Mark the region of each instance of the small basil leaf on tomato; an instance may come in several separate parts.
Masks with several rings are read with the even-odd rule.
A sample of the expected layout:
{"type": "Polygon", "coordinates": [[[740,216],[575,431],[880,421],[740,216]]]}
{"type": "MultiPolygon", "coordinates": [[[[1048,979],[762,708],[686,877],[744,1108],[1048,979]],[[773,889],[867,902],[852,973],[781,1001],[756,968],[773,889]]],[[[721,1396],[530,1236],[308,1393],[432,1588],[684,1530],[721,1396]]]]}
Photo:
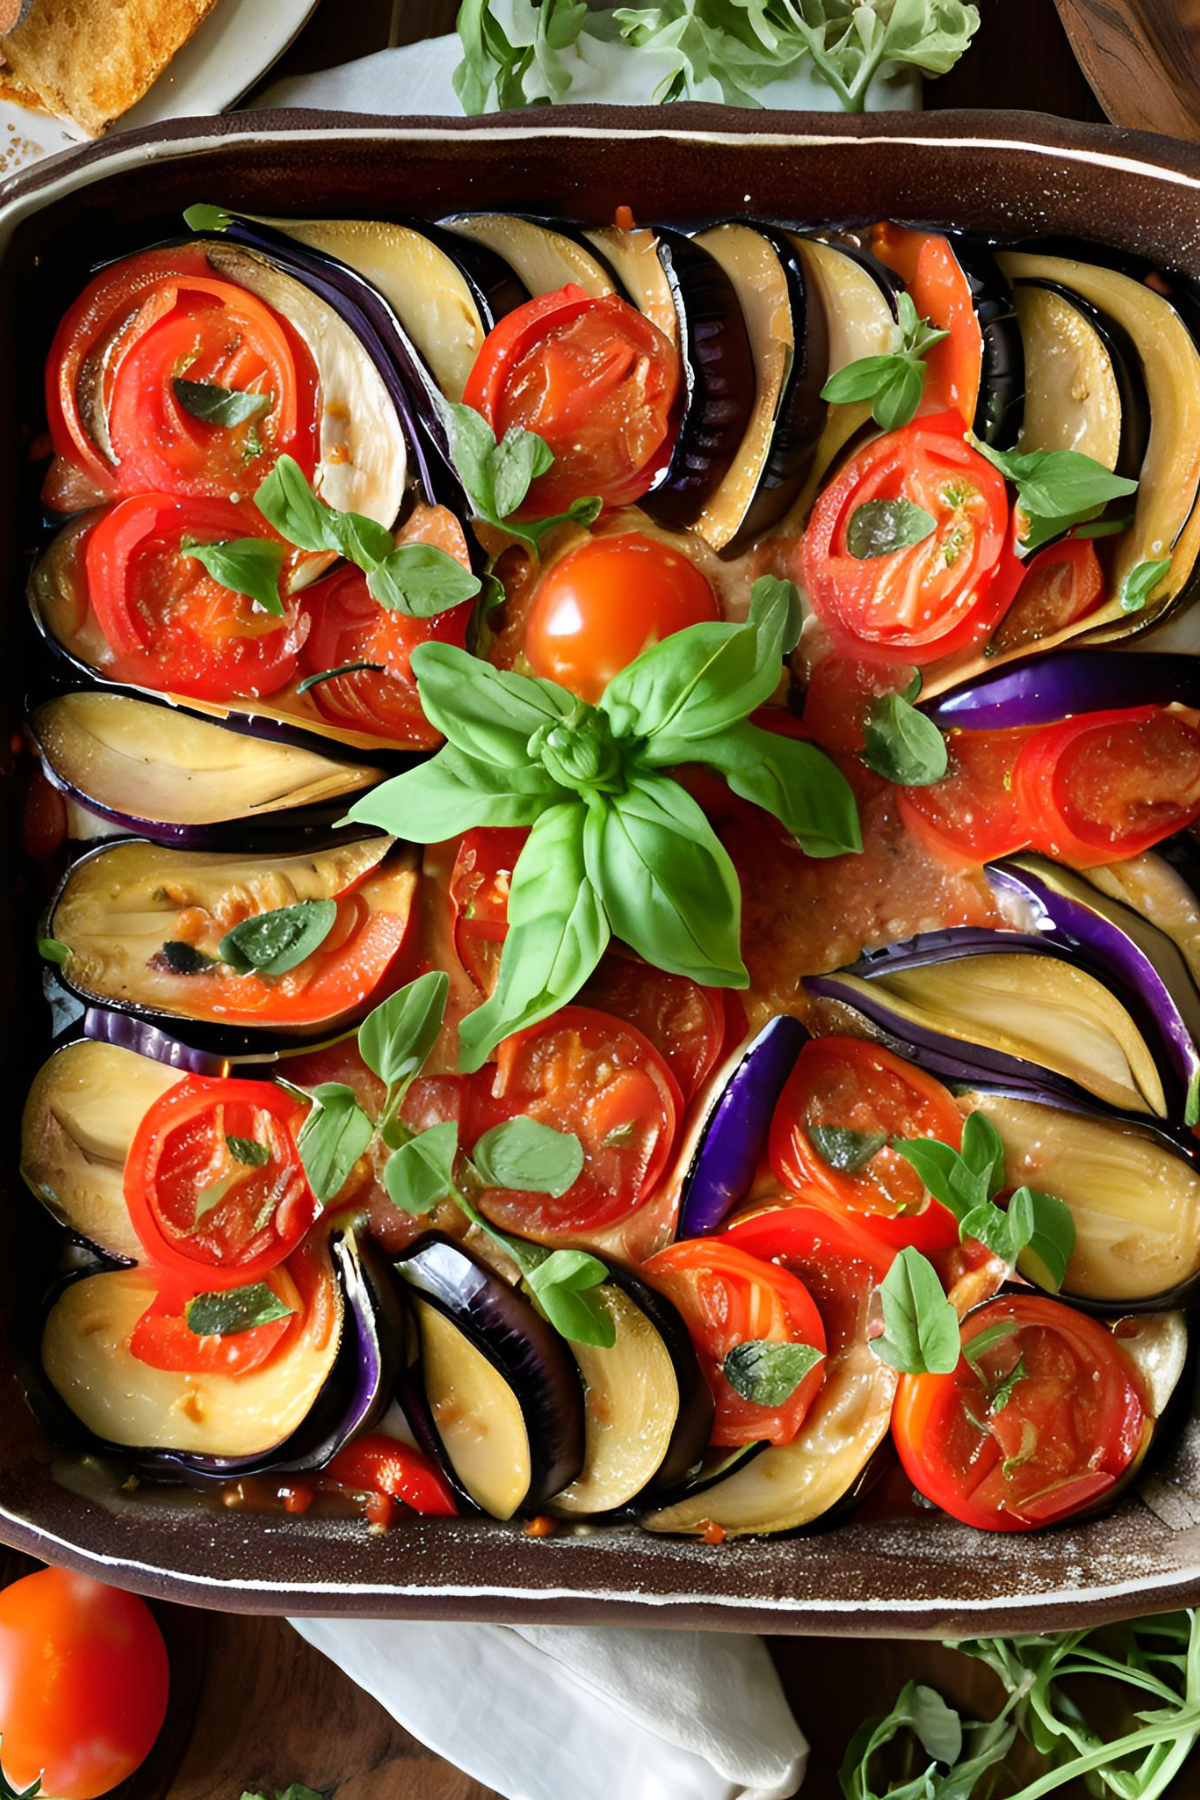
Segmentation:
{"type": "Polygon", "coordinates": [[[368,575],[368,589],[381,606],[407,616],[421,618],[433,617],[462,604],[480,592],[480,579],[454,557],[433,545],[409,542],[392,549],[368,575]]]}
{"type": "Polygon", "coordinates": [[[408,1082],[421,1070],[434,1046],[444,1018],[449,989],[449,976],[441,970],[432,970],[414,980],[373,1010],[358,1031],[358,1047],[365,1064],[392,1089],[408,1082]]]}
{"type": "Polygon", "coordinates": [[[593,1255],[579,1250],[559,1249],[526,1270],[524,1277],[527,1286],[556,1330],[571,1342],[602,1348],[611,1348],[616,1340],[615,1323],[601,1296],[593,1291],[608,1278],[607,1266],[593,1255]]]}
{"type": "Polygon", "coordinates": [[[362,1107],[354,1090],[343,1083],[324,1083],[312,1089],[313,1108],[306,1119],[297,1140],[297,1147],[311,1189],[318,1201],[326,1205],[338,1195],[359,1158],[368,1148],[374,1135],[374,1123],[362,1107]]]}
{"type": "Polygon", "coordinates": [[[345,675],[360,672],[384,673],[384,665],[370,662],[352,662],[334,668],[313,673],[297,684],[296,692],[300,694],[305,693],[314,687],[332,679],[345,675]]]}
{"type": "Polygon", "coordinates": [[[57,965],[66,964],[71,954],[69,947],[60,941],[52,937],[43,937],[38,939],[38,947],[39,955],[45,960],[57,965]]]}
{"type": "Polygon", "coordinates": [[[969,432],[970,444],[1016,486],[1016,505],[1020,520],[1017,547],[1023,554],[1031,552],[1075,525],[1096,519],[1111,500],[1136,492],[1138,480],[1119,476],[1095,459],[1075,451],[999,452],[969,432]]]}
{"type": "Polygon", "coordinates": [[[274,401],[273,393],[232,389],[215,384],[176,378],[172,384],[175,397],[184,410],[202,422],[222,427],[230,427],[250,420],[269,410],[274,401]]]}
{"type": "Polygon", "coordinates": [[[1120,606],[1125,613],[1142,611],[1154,589],[1170,569],[1171,559],[1167,557],[1139,562],[1125,577],[1120,588],[1120,606]]]}
{"type": "Polygon", "coordinates": [[[283,545],[267,538],[254,537],[201,544],[181,541],[180,554],[201,563],[211,577],[227,590],[247,596],[266,613],[282,618],[285,609],[278,589],[285,554],[283,545]]]}
{"type": "Polygon", "coordinates": [[[883,1319],[883,1333],[868,1340],[872,1352],[889,1366],[903,1373],[951,1373],[957,1366],[960,1350],[958,1315],[945,1294],[938,1276],[930,1262],[910,1245],[902,1248],[878,1289],[883,1319]]]}
{"type": "Polygon", "coordinates": [[[443,402],[438,410],[445,427],[450,459],[476,512],[480,517],[499,523],[494,469],[497,447],[494,434],[487,422],[477,410],[461,403],[443,402]]]}
{"type": "Polygon", "coordinates": [[[823,1360],[823,1352],[804,1343],[763,1340],[746,1340],[733,1346],[724,1357],[722,1371],[727,1381],[742,1398],[771,1409],[782,1406],[794,1393],[814,1367],[823,1360]]]}
{"type": "Polygon", "coordinates": [[[161,960],[172,973],[187,976],[206,974],[218,967],[221,960],[212,956],[190,943],[180,940],[167,940],[160,951],[161,960]]]}
{"type": "Polygon", "coordinates": [[[400,1210],[413,1215],[424,1215],[453,1193],[455,1160],[458,1148],[458,1127],[456,1121],[444,1121],[419,1133],[393,1151],[384,1168],[384,1184],[389,1197],[400,1210]]]}
{"type": "Polygon", "coordinates": [[[186,1302],[185,1319],[188,1330],[197,1336],[221,1336],[237,1334],[293,1315],[295,1309],[289,1306],[263,1281],[246,1286],[196,1295],[186,1302]]]}
{"type": "Polygon", "coordinates": [[[286,454],[280,456],[271,472],[258,486],[254,498],[257,509],[282,538],[296,547],[311,552],[333,551],[341,554],[341,546],[334,536],[330,523],[330,509],[319,501],[298,463],[286,454]]]}
{"type": "Polygon", "coordinates": [[[227,1134],[225,1140],[227,1149],[235,1161],[251,1167],[263,1167],[271,1160],[271,1147],[256,1140],[236,1135],[227,1134]]]}
{"type": "Polygon", "coordinates": [[[888,1144],[888,1133],[865,1132],[838,1125],[809,1125],[807,1134],[819,1156],[828,1166],[845,1173],[857,1173],[866,1166],[878,1152],[888,1144]]]}
{"type": "Polygon", "coordinates": [[[1000,1321],[978,1333],[962,1345],[963,1355],[968,1364],[980,1379],[990,1384],[990,1379],[982,1365],[982,1358],[1018,1330],[1017,1320],[1009,1319],[1000,1321]]]}
{"type": "Polygon", "coordinates": [[[934,1139],[921,1138],[909,1140],[893,1138],[890,1146],[913,1167],[930,1195],[961,1217],[963,1210],[953,1179],[961,1157],[952,1147],[934,1139]]]}
{"type": "Polygon", "coordinates": [[[221,941],[219,948],[221,959],[239,972],[278,976],[296,967],[319,948],[337,921],[337,903],[332,898],[314,901],[305,901],[253,915],[232,928],[221,941]]]}
{"type": "Polygon", "coordinates": [[[1056,1195],[1022,1186],[1010,1198],[1008,1212],[1020,1214],[1025,1205],[1029,1207],[1029,1224],[1015,1258],[1022,1273],[1048,1291],[1060,1292],[1075,1245],[1076,1230],[1073,1216],[1067,1204],[1056,1195]]]}
{"type": "Polygon", "coordinates": [[[512,426],[505,433],[492,454],[492,489],[496,511],[501,519],[506,519],[516,512],[524,501],[533,482],[553,465],[554,457],[548,445],[536,434],[518,426],[512,426]]]}
{"type": "Polygon", "coordinates": [[[573,1133],[563,1133],[532,1118],[521,1116],[502,1122],[480,1135],[470,1156],[482,1180],[489,1187],[548,1194],[556,1198],[565,1194],[578,1178],[584,1167],[584,1151],[573,1133]]]}
{"type": "Polygon", "coordinates": [[[881,558],[922,542],[936,531],[936,520],[927,510],[903,497],[863,502],[851,513],[846,530],[846,546],[850,555],[859,560],[881,558]]]}
{"type": "Polygon", "coordinates": [[[899,694],[893,693],[881,696],[872,701],[863,724],[864,748],[861,759],[872,770],[894,784],[902,786],[926,786],[941,780],[947,772],[949,763],[946,741],[938,727],[899,694]]]}

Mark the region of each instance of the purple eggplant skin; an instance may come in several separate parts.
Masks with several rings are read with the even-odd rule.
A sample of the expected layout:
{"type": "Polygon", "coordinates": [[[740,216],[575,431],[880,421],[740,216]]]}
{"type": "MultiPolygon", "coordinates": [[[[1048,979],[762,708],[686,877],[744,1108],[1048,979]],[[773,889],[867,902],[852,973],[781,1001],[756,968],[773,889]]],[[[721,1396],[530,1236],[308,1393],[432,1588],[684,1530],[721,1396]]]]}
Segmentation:
{"type": "Polygon", "coordinates": [[[229,1057],[174,1037],[144,1018],[89,1005],[84,1010],[81,1029],[84,1037],[130,1050],[179,1070],[181,1074],[222,1077],[229,1073],[229,1057]]]}
{"type": "Polygon", "coordinates": [[[671,459],[641,504],[661,524],[680,529],[692,523],[729,469],[749,423],[755,392],[755,377],[749,337],[732,282],[714,258],[682,232],[656,227],[659,255],[676,298],[681,334],[680,347],[684,379],[683,409],[671,459]]]}
{"type": "Polygon", "coordinates": [[[530,1485],[519,1511],[532,1512],[577,1477],[583,1468],[585,1437],[583,1390],[578,1371],[565,1342],[522,1295],[465,1248],[443,1234],[433,1233],[419,1239],[395,1261],[395,1269],[414,1292],[445,1315],[496,1368],[515,1394],[527,1425],[531,1463],[530,1485]]]}
{"type": "Polygon", "coordinates": [[[1152,704],[1200,707],[1200,658],[1168,653],[1130,654],[1126,651],[1097,649],[1079,650],[1067,649],[1004,666],[924,703],[920,708],[940,729],[998,730],[1055,723],[1071,715],[1152,704]]]}
{"type": "Polygon", "coordinates": [[[987,866],[988,879],[997,892],[1015,894],[1033,910],[1036,931],[1045,941],[1111,972],[1140,1003],[1134,1016],[1160,1040],[1184,1094],[1184,1123],[1190,1127],[1200,1121],[1200,996],[1182,952],[1174,941],[1128,906],[1100,895],[1085,881],[1047,862],[1048,880],[1021,859],[1009,859],[987,866]]]}
{"type": "Polygon", "coordinates": [[[764,1147],[774,1110],[797,1058],[810,1034],[797,1018],[784,1014],[770,1020],[749,1046],[712,1110],[686,1178],[680,1208],[679,1237],[689,1238],[715,1233],[748,1191],[764,1147]]]}
{"type": "Polygon", "coordinates": [[[968,285],[982,339],[981,381],[973,428],[978,438],[1000,450],[1014,446],[1022,420],[1025,383],[1023,343],[1010,289],[990,247],[975,239],[952,233],[947,237],[968,285]]]}
{"type": "Polygon", "coordinates": [[[421,220],[410,223],[410,228],[426,238],[444,252],[457,267],[470,288],[485,329],[489,331],[504,317],[531,298],[528,290],[501,255],[488,246],[466,238],[440,225],[421,220]]]}
{"type": "Polygon", "coordinates": [[[755,493],[738,533],[739,540],[748,540],[777,521],[801,487],[826,421],[828,409],[820,396],[828,374],[828,327],[821,295],[807,280],[801,255],[787,233],[757,223],[754,229],[767,240],[779,260],[787,285],[791,312],[797,328],[792,365],[787,377],[771,439],[769,454],[755,493]]]}
{"type": "Polygon", "coordinates": [[[629,1504],[640,1509],[651,1498],[678,1487],[700,1463],[710,1435],[715,1408],[712,1394],[701,1368],[689,1333],[679,1312],[667,1298],[622,1268],[611,1266],[607,1280],[622,1289],[648,1319],[665,1344],[672,1363],[679,1392],[679,1405],[676,1423],[665,1455],[649,1486],[629,1504]]]}

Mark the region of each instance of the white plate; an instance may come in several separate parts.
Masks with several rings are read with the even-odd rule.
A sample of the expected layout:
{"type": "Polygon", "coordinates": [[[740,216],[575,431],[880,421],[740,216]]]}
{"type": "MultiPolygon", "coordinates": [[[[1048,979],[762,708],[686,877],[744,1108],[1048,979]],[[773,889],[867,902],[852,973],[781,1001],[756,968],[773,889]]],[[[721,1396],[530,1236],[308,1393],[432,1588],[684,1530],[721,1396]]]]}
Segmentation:
{"type": "MultiPolygon", "coordinates": [[[[111,128],[111,133],[175,117],[213,115],[233,105],[282,55],[315,10],[319,0],[218,0],[217,5],[140,101],[111,128]]],[[[44,157],[88,140],[75,128],[51,116],[0,99],[0,178],[44,157]]]]}

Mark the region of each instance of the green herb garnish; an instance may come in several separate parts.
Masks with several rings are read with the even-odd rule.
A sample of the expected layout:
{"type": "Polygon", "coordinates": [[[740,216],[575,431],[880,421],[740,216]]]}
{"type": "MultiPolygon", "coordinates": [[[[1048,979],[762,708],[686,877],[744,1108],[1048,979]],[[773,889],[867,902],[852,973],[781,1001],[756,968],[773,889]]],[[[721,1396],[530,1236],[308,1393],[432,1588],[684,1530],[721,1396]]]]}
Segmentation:
{"type": "Polygon", "coordinates": [[[201,1294],[187,1301],[184,1315],[188,1330],[200,1337],[234,1335],[291,1316],[295,1310],[282,1301],[264,1281],[242,1287],[201,1294]]]}
{"type": "Polygon", "coordinates": [[[871,1351],[890,1367],[904,1373],[951,1373],[957,1366],[960,1353],[959,1320],[931,1263],[911,1245],[901,1249],[878,1290],[881,1299],[884,1333],[869,1340],[871,1351]]]}
{"type": "Polygon", "coordinates": [[[722,1371],[727,1381],[740,1396],[756,1404],[774,1408],[786,1403],[814,1367],[823,1360],[823,1352],[804,1343],[766,1340],[745,1340],[731,1347],[724,1357],[722,1371]]]}
{"type": "Polygon", "coordinates": [[[273,977],[289,972],[317,950],[332,929],[337,919],[337,903],[333,898],[302,902],[252,915],[231,929],[222,939],[219,948],[221,959],[240,973],[256,973],[273,977]]]}
{"type": "Polygon", "coordinates": [[[284,546],[270,539],[252,537],[204,544],[181,542],[180,553],[201,563],[211,577],[228,590],[247,596],[266,613],[280,617],[284,615],[284,605],[278,589],[284,560],[284,546]]]}
{"type": "Polygon", "coordinates": [[[186,411],[202,422],[228,428],[247,421],[269,410],[274,401],[273,393],[231,389],[215,384],[176,378],[172,383],[175,398],[186,411]]]}
{"type": "MultiPolygon", "coordinates": [[[[847,364],[830,377],[822,390],[822,399],[835,404],[849,404],[870,400],[874,421],[884,430],[895,429],[912,421],[922,400],[927,370],[924,358],[932,347],[949,335],[920,317],[910,296],[902,292],[897,299],[898,322],[896,347],[889,352],[857,359],[847,364]]],[[[934,529],[934,520],[920,508],[912,508],[930,522],[922,537],[934,529]]],[[[907,502],[874,502],[871,506],[912,505],[907,502]]],[[[871,551],[866,554],[885,554],[889,551],[871,551]]],[[[852,548],[851,555],[865,554],[852,548]]]]}
{"type": "Polygon", "coordinates": [[[894,784],[904,786],[930,785],[942,779],[948,771],[949,761],[946,740],[937,725],[912,704],[920,692],[921,678],[918,674],[906,692],[878,696],[870,704],[863,724],[864,746],[861,759],[872,770],[894,784]]]}
{"type": "Polygon", "coordinates": [[[1117,476],[1097,460],[1076,451],[999,452],[969,432],[970,444],[1016,486],[1016,506],[1019,517],[1018,552],[1028,554],[1077,525],[1097,519],[1111,500],[1134,493],[1139,485],[1136,479],[1117,476]]]}

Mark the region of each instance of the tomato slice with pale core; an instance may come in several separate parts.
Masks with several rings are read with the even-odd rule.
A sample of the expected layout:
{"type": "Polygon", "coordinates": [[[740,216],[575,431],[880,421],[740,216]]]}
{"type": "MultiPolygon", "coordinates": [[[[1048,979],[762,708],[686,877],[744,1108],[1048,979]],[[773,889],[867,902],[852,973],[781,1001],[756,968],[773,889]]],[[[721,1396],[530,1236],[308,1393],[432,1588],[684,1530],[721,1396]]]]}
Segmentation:
{"type": "Polygon", "coordinates": [[[728,1352],[742,1342],[806,1343],[824,1354],[827,1339],[820,1315],[804,1283],[795,1274],[723,1242],[707,1238],[678,1242],[657,1253],[642,1266],[640,1274],[673,1302],[684,1318],[715,1402],[715,1415],[710,1441],[720,1447],[764,1441],[787,1444],[796,1436],[825,1376],[822,1362],[807,1373],[788,1399],[773,1408],[742,1396],[729,1382],[722,1369],[728,1352]]]}
{"type": "Polygon", "coordinates": [[[951,1211],[930,1197],[914,1168],[891,1145],[892,1138],[932,1138],[959,1149],[963,1122],[949,1091],[936,1079],[881,1046],[859,1038],[830,1036],[811,1039],[805,1044],[774,1112],[769,1139],[769,1158],[779,1181],[795,1189],[816,1189],[889,1246],[912,1245],[926,1254],[958,1244],[958,1224],[951,1211]]]}
{"type": "Polygon", "coordinates": [[[666,1060],[679,1085],[685,1102],[690,1102],[718,1061],[726,1035],[727,1021],[722,990],[704,988],[690,978],[659,970],[635,958],[610,949],[579,994],[581,1003],[624,1020],[642,1032],[666,1060]]]}
{"type": "Polygon", "coordinates": [[[192,1331],[187,1322],[186,1303],[205,1288],[190,1283],[166,1282],[135,1327],[130,1339],[130,1353],[135,1359],[157,1369],[222,1374],[236,1379],[270,1363],[303,1320],[304,1305],[299,1291],[283,1264],[265,1276],[265,1283],[291,1311],[289,1316],[236,1332],[203,1336],[192,1331]]]}

